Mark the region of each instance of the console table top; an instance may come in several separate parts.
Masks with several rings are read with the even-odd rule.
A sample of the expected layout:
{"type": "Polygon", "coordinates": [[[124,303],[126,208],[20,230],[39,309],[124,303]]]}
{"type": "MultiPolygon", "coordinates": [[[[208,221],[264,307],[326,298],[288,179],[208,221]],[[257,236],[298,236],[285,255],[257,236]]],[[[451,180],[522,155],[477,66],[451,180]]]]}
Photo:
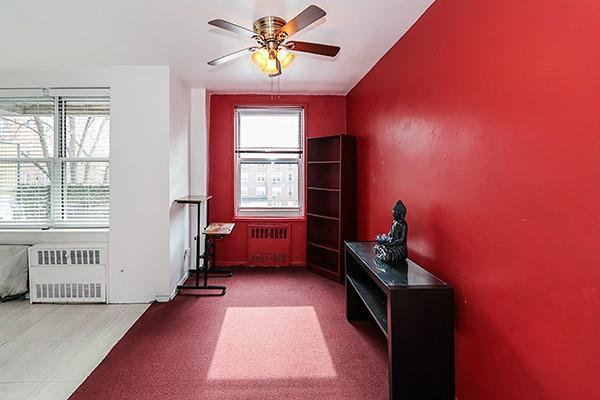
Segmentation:
{"type": "Polygon", "coordinates": [[[374,246],[377,242],[371,241],[364,242],[346,242],[346,248],[354,254],[370,271],[382,284],[389,288],[395,288],[393,287],[403,288],[415,286],[447,286],[447,284],[409,259],[404,263],[394,266],[389,265],[380,261],[375,258],[374,246]]]}

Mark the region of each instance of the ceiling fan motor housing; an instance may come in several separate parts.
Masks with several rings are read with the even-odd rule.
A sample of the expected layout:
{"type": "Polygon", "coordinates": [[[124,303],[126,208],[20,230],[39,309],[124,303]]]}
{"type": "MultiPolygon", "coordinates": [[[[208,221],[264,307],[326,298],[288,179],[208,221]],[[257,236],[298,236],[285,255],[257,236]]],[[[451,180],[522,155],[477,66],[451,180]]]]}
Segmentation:
{"type": "Polygon", "coordinates": [[[283,27],[286,23],[285,19],[269,15],[269,16],[260,18],[254,21],[254,32],[264,37],[266,42],[275,44],[275,43],[284,39],[283,37],[277,37],[277,31],[283,27]]]}

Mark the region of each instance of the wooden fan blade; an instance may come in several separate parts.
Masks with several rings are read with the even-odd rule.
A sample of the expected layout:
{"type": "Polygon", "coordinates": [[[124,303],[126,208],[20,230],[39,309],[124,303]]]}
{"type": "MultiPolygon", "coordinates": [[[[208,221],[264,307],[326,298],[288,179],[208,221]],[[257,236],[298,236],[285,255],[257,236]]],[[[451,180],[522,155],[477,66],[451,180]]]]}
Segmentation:
{"type": "Polygon", "coordinates": [[[325,16],[326,12],[322,9],[314,5],[311,5],[308,7],[278,30],[277,35],[285,34],[286,38],[303,29],[325,16]]]}
{"type": "Polygon", "coordinates": [[[223,29],[243,35],[252,38],[255,36],[258,36],[258,34],[251,30],[238,25],[227,21],[222,19],[217,19],[207,22],[211,25],[223,29]]]}
{"type": "Polygon", "coordinates": [[[245,49],[243,49],[226,55],[213,60],[208,62],[209,65],[214,66],[222,64],[230,61],[243,55],[251,53],[257,50],[259,48],[255,46],[245,49]]]}
{"type": "Polygon", "coordinates": [[[335,57],[338,53],[340,51],[340,47],[310,42],[292,41],[285,44],[285,47],[293,51],[297,51],[311,53],[331,57],[335,57]]]}

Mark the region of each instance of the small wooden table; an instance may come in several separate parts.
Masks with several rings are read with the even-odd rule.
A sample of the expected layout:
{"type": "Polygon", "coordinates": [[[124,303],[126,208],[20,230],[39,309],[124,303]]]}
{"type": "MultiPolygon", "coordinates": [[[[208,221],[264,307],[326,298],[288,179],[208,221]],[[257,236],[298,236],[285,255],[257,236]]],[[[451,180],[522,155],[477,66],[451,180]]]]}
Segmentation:
{"type": "Polygon", "coordinates": [[[206,219],[208,224],[209,218],[209,201],[213,196],[192,195],[175,200],[176,203],[193,205],[197,205],[196,237],[196,262],[195,269],[188,271],[195,273],[195,285],[179,285],[178,289],[208,290],[210,292],[204,295],[215,296],[221,296],[225,294],[226,290],[226,286],[216,285],[208,285],[208,279],[209,275],[216,275],[222,277],[232,277],[231,271],[209,271],[214,264],[215,256],[215,240],[223,238],[231,233],[235,225],[232,223],[212,223],[206,226],[200,233],[201,219],[201,203],[206,202],[206,219]],[[204,253],[200,255],[200,234],[205,234],[205,246],[204,253]],[[203,273],[203,284],[200,283],[200,274],[203,273]],[[215,294],[209,293],[216,290],[221,291],[215,294]],[[202,266],[200,264],[200,259],[203,259],[202,266]]]}
{"type": "Polygon", "coordinates": [[[206,235],[221,236],[225,236],[231,234],[232,231],[235,225],[234,223],[212,223],[206,227],[205,227],[202,233],[206,235]]]}

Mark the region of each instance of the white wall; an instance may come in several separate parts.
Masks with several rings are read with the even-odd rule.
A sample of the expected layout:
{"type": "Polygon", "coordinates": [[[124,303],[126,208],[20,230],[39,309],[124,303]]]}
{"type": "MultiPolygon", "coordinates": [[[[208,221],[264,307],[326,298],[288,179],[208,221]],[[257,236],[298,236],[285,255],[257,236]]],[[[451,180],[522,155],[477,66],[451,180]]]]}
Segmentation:
{"type": "Polygon", "coordinates": [[[189,195],[189,163],[190,91],[168,66],[113,66],[111,81],[111,219],[109,240],[110,302],[129,302],[168,301],[175,293],[176,287],[186,275],[189,266],[187,254],[189,250],[189,220],[187,207],[173,202],[178,198],[189,195]]]}
{"type": "Polygon", "coordinates": [[[79,87],[83,88],[96,87],[106,87],[110,86],[110,77],[111,73],[110,68],[86,68],[84,69],[42,70],[18,70],[8,71],[4,70],[0,72],[0,88],[29,88],[52,87],[79,87]]]}
{"type": "MultiPolygon", "coordinates": [[[[209,105],[206,90],[201,88],[192,88],[191,93],[190,136],[189,160],[190,194],[197,195],[206,195],[208,191],[207,182],[208,138],[208,109],[209,105]]],[[[191,265],[195,268],[195,255],[196,253],[194,237],[196,235],[197,215],[195,207],[190,210],[190,225],[191,265]]],[[[201,208],[201,222],[200,229],[206,225],[205,205],[201,208]]],[[[201,253],[204,251],[204,241],[200,239],[201,253]]]]}
{"type": "Polygon", "coordinates": [[[190,217],[186,206],[174,204],[174,199],[191,194],[206,194],[206,94],[204,89],[190,91],[168,66],[114,66],[109,73],[103,70],[79,71],[42,71],[2,73],[0,77],[0,87],[83,87],[98,86],[111,87],[111,130],[110,151],[111,173],[111,202],[110,231],[94,229],[64,230],[0,230],[0,243],[36,244],[42,242],[109,242],[109,303],[166,301],[173,295],[177,284],[188,270],[190,257],[184,258],[185,251],[190,247],[190,217]]]}
{"type": "Polygon", "coordinates": [[[112,68],[111,81],[111,141],[110,145],[111,173],[111,210],[109,244],[109,301],[114,303],[125,302],[151,302],[168,286],[164,283],[167,278],[166,269],[169,263],[169,190],[170,72],[168,66],[117,66],[112,68]]]}
{"type": "Polygon", "coordinates": [[[207,131],[208,123],[208,102],[206,90],[201,88],[193,88],[191,91],[191,114],[190,118],[191,122],[190,141],[190,187],[191,193],[202,195],[206,194],[207,188],[207,179],[208,135],[207,131]]]}
{"type": "MultiPolygon", "coordinates": [[[[169,199],[170,205],[169,246],[170,250],[169,267],[169,285],[165,290],[172,295],[177,285],[186,274],[189,268],[189,227],[188,206],[175,203],[176,199],[189,195],[189,137],[190,115],[190,91],[175,74],[171,71],[170,82],[170,114],[169,157],[169,199]]],[[[168,300],[168,298],[162,298],[158,300],[168,300]]]]}

